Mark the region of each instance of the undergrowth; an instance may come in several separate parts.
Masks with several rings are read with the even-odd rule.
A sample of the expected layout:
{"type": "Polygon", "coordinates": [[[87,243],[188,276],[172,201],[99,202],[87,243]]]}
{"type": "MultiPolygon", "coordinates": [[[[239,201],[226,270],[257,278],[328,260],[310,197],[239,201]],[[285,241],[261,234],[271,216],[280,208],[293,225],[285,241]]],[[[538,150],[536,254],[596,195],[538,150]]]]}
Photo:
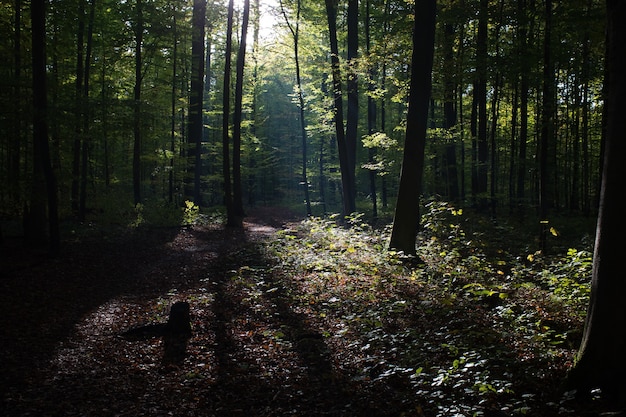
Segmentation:
{"type": "Polygon", "coordinates": [[[519,231],[515,227],[470,216],[446,203],[430,202],[423,216],[417,254],[423,263],[408,262],[401,254],[388,250],[389,228],[374,229],[357,216],[347,219],[348,225],[339,225],[336,218],[309,218],[279,232],[268,248],[283,274],[290,274],[289,282],[296,283],[290,291],[295,310],[315,319],[341,373],[350,375],[352,383],[366,390],[378,390],[381,396],[387,390],[405,390],[407,406],[419,415],[438,416],[483,416],[496,411],[510,415],[544,415],[547,410],[554,415],[569,415],[568,396],[561,396],[559,385],[572,361],[579,342],[590,291],[591,255],[588,247],[570,248],[564,253],[547,256],[506,242],[519,243],[519,231]]]}

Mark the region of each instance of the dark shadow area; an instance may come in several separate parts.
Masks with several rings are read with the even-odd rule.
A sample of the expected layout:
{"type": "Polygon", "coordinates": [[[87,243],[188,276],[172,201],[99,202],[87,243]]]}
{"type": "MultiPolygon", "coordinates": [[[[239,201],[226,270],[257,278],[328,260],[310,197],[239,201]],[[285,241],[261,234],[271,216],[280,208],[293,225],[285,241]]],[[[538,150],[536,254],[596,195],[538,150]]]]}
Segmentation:
{"type": "Polygon", "coordinates": [[[44,367],[54,354],[57,344],[71,334],[76,323],[87,313],[113,297],[123,294],[141,291],[142,270],[155,261],[164,257],[168,251],[165,245],[173,239],[180,230],[177,228],[152,230],[138,230],[115,236],[84,237],[64,243],[60,257],[51,260],[44,251],[25,249],[21,241],[4,242],[0,258],[0,356],[2,360],[2,369],[0,373],[0,392],[5,392],[9,389],[18,389],[33,380],[40,368],[44,367]]]}

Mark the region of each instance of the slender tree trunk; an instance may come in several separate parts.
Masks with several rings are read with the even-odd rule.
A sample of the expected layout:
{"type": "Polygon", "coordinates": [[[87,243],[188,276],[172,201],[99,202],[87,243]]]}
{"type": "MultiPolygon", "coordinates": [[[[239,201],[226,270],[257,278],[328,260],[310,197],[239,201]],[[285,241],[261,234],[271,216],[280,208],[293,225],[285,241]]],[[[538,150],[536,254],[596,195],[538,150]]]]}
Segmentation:
{"type": "Polygon", "coordinates": [[[188,188],[186,194],[190,195],[196,205],[202,205],[201,190],[202,156],[203,124],[203,110],[205,59],[205,31],[206,9],[207,4],[206,0],[194,0],[192,22],[192,40],[191,81],[190,100],[188,118],[188,179],[192,184],[188,188]]]}
{"type": "Polygon", "coordinates": [[[411,65],[412,69],[405,144],[397,201],[390,243],[391,248],[413,255],[416,251],[416,235],[419,227],[420,215],[420,210],[419,206],[422,183],[429,100],[431,91],[431,76],[433,63],[436,15],[436,0],[417,0],[415,4],[415,24],[413,36],[413,53],[411,65]]]}
{"type": "Polygon", "coordinates": [[[554,86],[555,82],[554,69],[554,65],[552,61],[551,41],[552,21],[552,0],[545,0],[545,23],[543,83],[543,98],[541,120],[540,155],[539,154],[540,166],[540,239],[541,249],[545,251],[547,249],[546,245],[547,235],[549,228],[548,221],[549,213],[554,204],[555,192],[554,176],[556,160],[556,140],[554,137],[554,86]]]}
{"type": "Polygon", "coordinates": [[[302,148],[302,184],[304,191],[304,195],[307,215],[310,216],[312,215],[309,191],[309,183],[307,173],[307,164],[308,160],[307,149],[307,138],[305,114],[305,104],[301,79],[299,52],[299,31],[301,8],[301,0],[297,0],[296,5],[296,16],[295,23],[291,23],[288,16],[282,0],[280,2],[281,12],[290,31],[292,36],[294,48],[294,58],[296,69],[296,88],[298,97],[300,124],[300,129],[302,148]]]}
{"type": "Polygon", "coordinates": [[[178,37],[177,14],[177,9],[175,1],[172,5],[172,25],[173,37],[172,60],[171,108],[170,137],[170,150],[171,154],[169,160],[168,185],[168,198],[170,203],[174,203],[174,158],[176,146],[176,122],[177,88],[177,75],[178,71],[177,67],[178,61],[178,37]]]}
{"type": "Polygon", "coordinates": [[[13,115],[11,129],[11,137],[7,151],[7,182],[10,198],[15,204],[21,201],[20,183],[21,179],[20,171],[22,155],[23,131],[22,100],[22,0],[15,0],[14,22],[13,67],[14,72],[11,101],[13,104],[13,115]]]}
{"type": "Polygon", "coordinates": [[[333,81],[334,112],[336,136],[339,158],[342,183],[343,207],[343,215],[347,216],[355,211],[355,202],[353,198],[355,194],[354,175],[351,176],[349,150],[346,141],[346,135],[343,126],[343,115],[342,86],[336,23],[337,11],[337,0],[325,0],[329,29],[329,33],[331,52],[332,75],[333,81]]]}
{"type": "Polygon", "coordinates": [[[95,12],[96,0],[91,0],[87,32],[87,39],[85,57],[83,85],[82,102],[82,140],[80,180],[80,188],[79,209],[78,216],[80,221],[84,221],[86,213],[87,187],[90,137],[89,139],[90,119],[90,109],[89,96],[91,61],[93,41],[93,31],[95,12]]]}
{"type": "Polygon", "coordinates": [[[141,103],[142,65],[142,55],[144,27],[143,14],[143,0],[137,0],[136,5],[136,20],[134,29],[135,31],[135,83],[133,91],[134,108],[133,117],[133,131],[134,135],[133,150],[133,162],[132,166],[133,178],[133,189],[134,203],[138,205],[141,201],[141,149],[142,145],[141,118],[141,112],[142,108],[141,103]]]}
{"type": "Polygon", "coordinates": [[[46,40],[45,21],[45,14],[46,4],[45,0],[32,0],[31,5],[32,46],[33,90],[34,117],[33,122],[33,181],[45,184],[45,192],[40,194],[39,185],[33,185],[32,206],[33,212],[42,212],[45,220],[45,207],[47,198],[47,210],[49,234],[49,252],[54,256],[58,255],[60,248],[60,236],[58,218],[58,205],[56,176],[52,168],[48,134],[48,120],[46,58],[45,44],[46,40]]]}
{"type": "Polygon", "coordinates": [[[227,225],[233,227],[239,227],[240,225],[234,214],[231,180],[230,157],[230,137],[229,133],[230,105],[231,60],[234,5],[234,0],[229,0],[228,7],[227,27],[225,57],[223,88],[223,109],[222,132],[223,173],[224,189],[224,203],[226,207],[227,217],[227,225]]]}
{"type": "Polygon", "coordinates": [[[347,21],[347,61],[348,65],[347,84],[347,102],[348,106],[346,124],[346,141],[348,162],[349,176],[352,183],[352,192],[349,203],[350,213],[356,211],[356,151],[358,139],[358,120],[359,114],[358,91],[358,72],[357,68],[358,48],[358,0],[348,0],[347,21]]]}
{"type": "Polygon", "coordinates": [[[532,17],[535,8],[535,4],[534,0],[530,0],[530,4],[527,9],[527,0],[520,0],[518,3],[518,14],[521,22],[519,34],[520,38],[520,53],[519,57],[520,61],[520,121],[519,144],[517,171],[517,189],[516,198],[520,216],[523,216],[524,202],[526,196],[525,187],[526,189],[527,155],[529,108],[529,92],[530,84],[529,77],[530,67],[527,55],[533,46],[533,41],[528,36],[532,36],[534,25],[530,26],[534,21],[532,17]]]}
{"type": "MultiPolygon", "coordinates": [[[[445,62],[444,66],[446,69],[444,73],[444,129],[453,129],[457,122],[457,117],[455,105],[455,87],[454,78],[452,72],[455,67],[454,65],[453,52],[455,29],[451,23],[444,24],[444,58],[445,62]]],[[[446,181],[447,188],[447,193],[451,201],[455,202],[459,201],[459,195],[458,176],[456,154],[456,144],[453,140],[445,144],[444,169],[444,174],[446,181]]]]}
{"type": "Polygon", "coordinates": [[[81,146],[83,139],[82,125],[83,121],[83,102],[84,51],[85,13],[85,4],[87,0],[78,0],[79,9],[78,12],[78,22],[76,38],[76,69],[75,92],[75,127],[72,151],[72,173],[71,196],[71,203],[73,212],[80,217],[79,211],[80,209],[80,174],[81,146]]]}
{"type": "Polygon", "coordinates": [[[243,91],[246,43],[249,18],[250,0],[245,0],[244,5],[242,27],[242,32],[239,49],[237,56],[236,71],[235,102],[233,121],[233,206],[234,214],[240,224],[244,216],[241,171],[241,133],[242,113],[243,91]]]}
{"type": "MultiPolygon", "coordinates": [[[[375,131],[377,109],[376,108],[376,103],[373,96],[376,86],[375,81],[376,75],[376,71],[373,65],[371,63],[368,73],[369,76],[367,106],[368,134],[372,135],[375,131]]],[[[370,196],[372,203],[372,216],[375,221],[378,216],[376,180],[376,170],[371,169],[369,170],[370,192],[370,196]]],[[[370,0],[366,0],[366,17],[365,22],[366,44],[367,55],[369,56],[371,52],[371,40],[370,27],[371,23],[370,10],[371,2],[370,0]]],[[[376,152],[375,148],[372,147],[368,149],[368,159],[370,164],[374,164],[376,152]]]]}
{"type": "Polygon", "coordinates": [[[487,82],[488,74],[487,67],[488,45],[488,0],[480,0],[479,22],[477,38],[477,82],[476,87],[478,112],[477,149],[477,187],[476,192],[478,196],[480,206],[483,207],[487,192],[488,176],[488,151],[487,128],[487,82]]]}

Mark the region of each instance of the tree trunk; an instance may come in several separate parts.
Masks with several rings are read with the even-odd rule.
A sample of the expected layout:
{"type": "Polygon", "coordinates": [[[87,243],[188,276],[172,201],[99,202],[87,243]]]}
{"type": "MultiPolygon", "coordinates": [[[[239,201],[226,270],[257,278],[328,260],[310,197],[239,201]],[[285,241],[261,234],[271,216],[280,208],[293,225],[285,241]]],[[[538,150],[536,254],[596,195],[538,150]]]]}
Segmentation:
{"type": "Polygon", "coordinates": [[[202,205],[201,189],[202,151],[203,125],[203,110],[205,59],[205,31],[206,9],[207,4],[206,0],[194,0],[193,4],[191,41],[192,45],[191,74],[191,84],[188,120],[188,180],[192,183],[187,185],[187,193],[197,205],[202,205]]]}
{"type": "Polygon", "coordinates": [[[133,132],[134,136],[133,149],[133,162],[132,166],[133,178],[133,189],[134,203],[138,205],[141,201],[141,149],[142,145],[141,128],[141,95],[142,73],[142,55],[143,35],[144,29],[142,0],[137,0],[136,7],[135,38],[135,83],[133,91],[134,106],[133,107],[133,132]]]}
{"type": "Polygon", "coordinates": [[[346,140],[349,176],[351,183],[352,194],[349,197],[350,212],[345,214],[349,214],[356,211],[356,154],[358,131],[359,104],[358,101],[358,72],[357,68],[358,48],[358,0],[348,0],[347,21],[347,62],[348,66],[347,75],[347,101],[346,140]]]}
{"type": "Polygon", "coordinates": [[[488,180],[488,151],[487,128],[487,82],[488,72],[487,68],[488,46],[488,0],[480,0],[479,22],[478,26],[477,43],[477,75],[476,90],[478,126],[477,127],[477,176],[476,191],[479,206],[484,208],[484,202],[486,197],[488,180]]]}
{"type": "MultiPolygon", "coordinates": [[[[368,134],[371,135],[375,132],[377,107],[373,96],[376,86],[375,82],[376,72],[374,66],[370,63],[369,76],[367,106],[367,112],[368,134]]],[[[371,169],[369,170],[370,196],[372,203],[372,216],[375,221],[378,216],[377,200],[376,179],[377,175],[375,170],[371,169]]],[[[368,56],[370,55],[371,41],[370,27],[371,23],[370,10],[371,2],[370,0],[366,0],[366,17],[365,22],[366,48],[368,56]]],[[[370,164],[374,164],[376,152],[375,148],[368,148],[368,159],[370,164]]]]}
{"type": "Polygon", "coordinates": [[[234,214],[231,182],[230,161],[230,142],[229,127],[230,105],[231,60],[232,46],[233,16],[234,0],[229,0],[228,7],[227,27],[225,57],[223,88],[223,104],[222,127],[222,143],[224,194],[224,203],[226,207],[227,217],[227,226],[236,227],[240,226],[234,214]]]}
{"type": "Polygon", "coordinates": [[[336,26],[337,8],[337,0],[325,0],[328,21],[331,52],[332,75],[333,81],[334,113],[336,136],[341,175],[343,202],[343,215],[347,216],[355,211],[355,189],[354,178],[351,174],[349,152],[345,132],[343,126],[343,110],[341,73],[338,48],[337,30],[336,26]]]}
{"type": "Polygon", "coordinates": [[[82,125],[83,117],[83,108],[82,101],[83,97],[84,57],[83,59],[84,49],[85,15],[85,6],[86,0],[79,0],[78,21],[76,37],[76,69],[75,92],[75,124],[74,137],[72,151],[72,170],[71,199],[72,209],[75,215],[79,215],[80,197],[80,168],[81,146],[83,139],[82,125]]]}
{"type": "Polygon", "coordinates": [[[233,120],[233,213],[237,219],[237,223],[241,223],[245,215],[243,207],[242,182],[241,175],[241,133],[242,113],[243,91],[246,42],[249,18],[250,0],[245,0],[244,5],[242,27],[242,31],[239,49],[237,56],[236,71],[235,102],[233,120]]]}
{"type": "MultiPolygon", "coordinates": [[[[32,43],[33,95],[34,112],[33,125],[33,191],[31,207],[32,213],[42,215],[45,223],[45,207],[47,198],[47,210],[49,234],[49,245],[50,253],[54,256],[58,255],[60,247],[60,236],[58,218],[58,205],[56,176],[52,168],[48,135],[48,117],[46,71],[46,57],[45,44],[46,40],[45,21],[45,11],[46,5],[45,0],[32,0],[31,5],[32,43]],[[44,184],[45,190],[40,190],[37,184],[44,184]]],[[[45,236],[45,231],[37,230],[40,239],[45,236]]]]}
{"type": "Polygon", "coordinates": [[[170,115],[171,119],[170,124],[170,150],[171,154],[169,160],[168,187],[168,198],[170,203],[174,203],[174,158],[176,146],[176,117],[177,97],[176,93],[177,85],[178,41],[177,12],[176,3],[173,3],[172,8],[172,24],[173,38],[172,61],[171,102],[171,111],[170,115]]]}
{"type": "Polygon", "coordinates": [[[89,152],[90,109],[89,96],[89,88],[93,39],[93,31],[96,0],[91,0],[87,33],[87,40],[85,56],[82,101],[82,133],[80,183],[79,208],[78,215],[80,221],[84,221],[86,213],[87,187],[89,152]]]}
{"type": "MultiPolygon", "coordinates": [[[[444,129],[451,129],[456,125],[457,119],[454,96],[455,96],[455,89],[454,78],[452,72],[454,67],[453,51],[455,30],[453,24],[447,22],[444,26],[444,68],[446,68],[444,75],[444,129]]],[[[451,201],[455,202],[459,201],[459,195],[458,176],[456,154],[456,144],[454,138],[444,145],[445,149],[443,164],[444,172],[446,183],[447,194],[451,201]]]]}
{"type": "Polygon", "coordinates": [[[548,220],[549,212],[554,205],[555,194],[554,189],[555,185],[554,176],[556,160],[556,140],[554,136],[554,86],[555,82],[554,67],[552,60],[551,42],[552,18],[552,0],[546,0],[545,4],[544,57],[543,80],[543,98],[541,120],[540,155],[539,154],[540,168],[540,240],[541,249],[545,251],[547,247],[548,220]]]}
{"type": "Polygon", "coordinates": [[[311,203],[309,191],[309,184],[307,172],[307,164],[308,160],[307,149],[307,138],[305,114],[305,104],[301,79],[299,52],[299,31],[301,8],[301,0],[297,0],[296,5],[296,19],[295,23],[291,24],[282,0],[280,2],[281,12],[290,31],[292,36],[294,48],[294,58],[296,70],[296,87],[298,98],[300,122],[300,129],[302,148],[302,183],[304,194],[307,217],[312,215],[311,203]]]}
{"type": "Polygon", "coordinates": [[[626,8],[620,0],[607,0],[607,63],[610,86],[606,102],[607,110],[607,127],[601,193],[592,271],[592,292],[581,346],[578,355],[578,359],[568,378],[569,385],[583,394],[588,394],[590,389],[601,388],[602,395],[615,400],[623,400],[626,396],[626,364],[622,358],[626,349],[626,305],[623,301],[623,296],[626,291],[626,281],[616,270],[623,262],[623,255],[626,250],[626,220],[622,211],[623,180],[626,176],[626,165],[623,160],[626,150],[626,100],[626,81],[623,76],[626,71],[626,25],[626,8]]]}
{"type": "Polygon", "coordinates": [[[416,254],[416,235],[419,227],[420,213],[419,205],[422,182],[428,113],[428,108],[431,90],[431,77],[433,62],[436,13],[436,0],[417,0],[415,4],[415,24],[413,36],[413,45],[412,68],[406,134],[402,166],[397,201],[391,236],[390,247],[408,254],[416,254]]]}

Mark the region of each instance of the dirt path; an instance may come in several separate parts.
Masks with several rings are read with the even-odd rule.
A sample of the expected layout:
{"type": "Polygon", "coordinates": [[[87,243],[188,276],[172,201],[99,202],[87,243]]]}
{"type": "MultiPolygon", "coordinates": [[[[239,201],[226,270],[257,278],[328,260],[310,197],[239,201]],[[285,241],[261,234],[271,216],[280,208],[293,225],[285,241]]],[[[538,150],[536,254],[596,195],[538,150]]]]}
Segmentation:
{"type": "Polygon", "coordinates": [[[119,237],[69,243],[60,260],[36,260],[17,249],[2,260],[2,292],[0,306],[3,368],[0,380],[3,395],[1,414],[7,416],[43,415],[138,416],[214,416],[351,415],[362,406],[352,396],[350,388],[335,374],[321,334],[291,308],[284,283],[264,254],[262,242],[284,223],[293,218],[275,210],[254,213],[246,221],[244,230],[205,226],[182,229],[142,231],[119,237]],[[119,336],[128,329],[166,320],[169,306],[180,300],[190,301],[192,310],[193,336],[187,343],[185,358],[175,363],[163,362],[163,341],[157,337],[129,341],[119,336]]]}

